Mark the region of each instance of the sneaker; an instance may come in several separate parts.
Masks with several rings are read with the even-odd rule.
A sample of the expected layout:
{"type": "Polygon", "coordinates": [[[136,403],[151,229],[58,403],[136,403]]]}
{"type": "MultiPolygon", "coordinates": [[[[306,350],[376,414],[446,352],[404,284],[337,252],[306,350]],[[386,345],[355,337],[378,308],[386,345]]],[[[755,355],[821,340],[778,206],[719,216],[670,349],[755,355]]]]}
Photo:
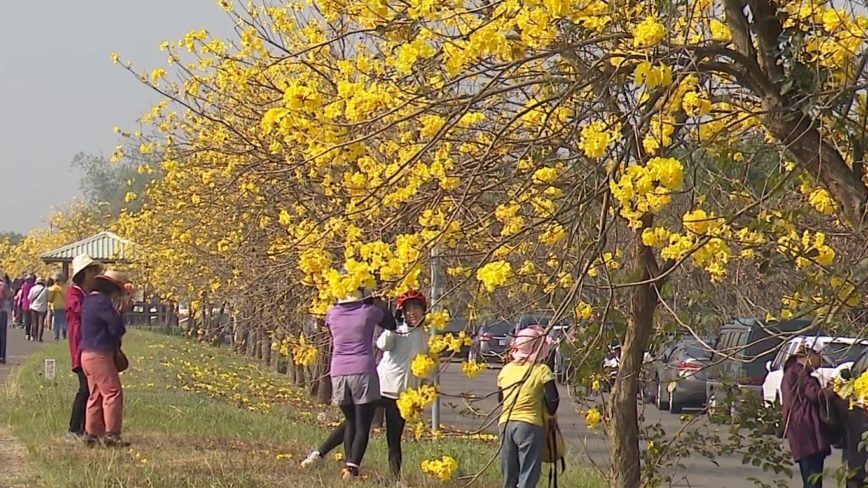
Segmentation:
{"type": "Polygon", "coordinates": [[[87,447],[96,447],[100,445],[101,445],[101,439],[97,437],[89,435],[84,435],[83,437],[83,441],[87,447]]]}
{"type": "Polygon", "coordinates": [[[86,436],[73,432],[67,432],[66,435],[66,439],[71,442],[78,443],[84,442],[86,440],[86,436]]]}
{"type": "Polygon", "coordinates": [[[317,469],[323,466],[324,461],[319,452],[317,451],[313,451],[302,461],[301,466],[303,468],[312,468],[317,469]]]}
{"type": "Polygon", "coordinates": [[[354,466],[347,465],[343,470],[342,468],[341,477],[344,480],[348,480],[355,479],[360,477],[360,471],[358,467],[354,466]]]}
{"type": "Polygon", "coordinates": [[[119,434],[108,434],[100,440],[104,447],[117,448],[122,448],[129,447],[130,443],[122,440],[119,434]]]}
{"type": "Polygon", "coordinates": [[[26,335],[25,337],[25,341],[30,341],[30,339],[31,339],[29,335],[26,335]]]}

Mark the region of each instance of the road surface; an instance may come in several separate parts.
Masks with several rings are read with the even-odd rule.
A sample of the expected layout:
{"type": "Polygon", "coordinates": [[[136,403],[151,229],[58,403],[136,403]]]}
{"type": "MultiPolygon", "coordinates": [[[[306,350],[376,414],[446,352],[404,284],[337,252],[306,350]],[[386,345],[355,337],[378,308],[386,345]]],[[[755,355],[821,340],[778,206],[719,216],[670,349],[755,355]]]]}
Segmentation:
{"type": "MultiPolygon", "coordinates": [[[[672,486],[696,488],[720,488],[749,487],[754,485],[746,480],[751,476],[773,486],[774,480],[784,477],[764,472],[759,468],[743,465],[740,457],[718,457],[715,464],[703,456],[695,455],[682,460],[683,467],[674,472],[672,486]]],[[[469,417],[464,399],[448,398],[449,394],[471,393],[481,396],[495,392],[497,370],[488,370],[472,380],[463,374],[459,365],[453,363],[441,376],[441,388],[444,393],[442,412],[442,423],[445,427],[452,426],[463,429],[479,429],[484,422],[482,417],[469,417]]],[[[568,399],[567,389],[561,388],[561,403],[558,416],[560,425],[572,453],[579,453],[588,466],[596,465],[605,469],[608,464],[607,444],[601,431],[588,429],[585,420],[576,412],[583,407],[568,399]]],[[[660,423],[668,439],[682,427],[681,416],[659,411],[652,405],[640,405],[640,413],[644,413],[646,425],[660,423]]],[[[487,412],[496,409],[497,399],[493,396],[486,400],[476,402],[475,406],[487,412]]],[[[840,467],[840,451],[836,451],[827,459],[826,468],[835,470],[840,467]]],[[[726,431],[725,427],[711,425],[703,418],[690,428],[703,429],[720,429],[726,431]]],[[[800,483],[792,479],[786,486],[795,486],[800,483]]],[[[782,450],[786,450],[786,441],[780,441],[782,450]]],[[[496,432],[496,427],[489,427],[488,432],[496,432]]]]}

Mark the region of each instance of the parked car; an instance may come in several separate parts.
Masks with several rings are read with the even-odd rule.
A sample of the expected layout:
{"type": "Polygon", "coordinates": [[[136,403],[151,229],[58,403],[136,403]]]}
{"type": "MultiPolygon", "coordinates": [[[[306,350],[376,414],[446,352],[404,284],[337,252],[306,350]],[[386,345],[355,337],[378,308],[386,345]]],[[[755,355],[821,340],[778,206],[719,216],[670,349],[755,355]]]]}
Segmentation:
{"type": "Polygon", "coordinates": [[[765,365],[767,361],[773,360],[778,348],[787,338],[785,333],[800,332],[804,334],[818,334],[811,327],[811,322],[806,320],[795,320],[767,323],[754,319],[740,318],[723,325],[715,342],[712,355],[705,370],[707,407],[708,413],[713,415],[718,405],[728,399],[732,399],[733,403],[728,405],[732,413],[737,404],[754,395],[759,400],[762,394],[762,386],[767,372],[765,365]],[[722,390],[725,385],[731,385],[734,389],[730,392],[722,390]]]}
{"type": "Polygon", "coordinates": [[[498,322],[485,323],[480,327],[475,337],[467,356],[468,361],[486,362],[500,364],[504,362],[505,356],[509,349],[509,343],[515,326],[512,322],[506,321],[496,321],[498,322]]]}
{"type": "Polygon", "coordinates": [[[817,344],[822,349],[823,365],[814,371],[813,375],[818,378],[823,386],[839,375],[841,370],[850,368],[859,355],[868,348],[868,341],[859,339],[822,336],[814,336],[802,335],[790,339],[778,352],[774,359],[766,363],[767,374],[762,386],[763,400],[768,404],[781,405],[781,386],[783,375],[783,367],[787,360],[794,355],[801,347],[812,348],[817,344]]]}
{"type": "Polygon", "coordinates": [[[700,374],[707,366],[712,354],[711,350],[707,345],[710,341],[693,338],[688,338],[673,343],[665,348],[657,359],[650,364],[650,380],[646,386],[645,398],[653,401],[659,410],[668,410],[673,413],[681,413],[685,407],[692,407],[701,408],[705,406],[706,400],[706,379],[704,374],[700,374]]]}
{"type": "MultiPolygon", "coordinates": [[[[515,321],[507,320],[501,320],[483,324],[478,330],[473,343],[467,355],[468,360],[501,364],[507,362],[510,343],[519,331],[531,325],[539,325],[543,327],[548,327],[551,321],[551,315],[533,314],[524,314],[518,316],[515,321]]],[[[566,371],[566,360],[558,347],[553,347],[548,362],[556,374],[566,371]],[[558,367],[563,364],[563,368],[558,367]]],[[[559,322],[552,326],[549,335],[556,342],[561,342],[566,335],[570,325],[565,322],[559,322]]]]}

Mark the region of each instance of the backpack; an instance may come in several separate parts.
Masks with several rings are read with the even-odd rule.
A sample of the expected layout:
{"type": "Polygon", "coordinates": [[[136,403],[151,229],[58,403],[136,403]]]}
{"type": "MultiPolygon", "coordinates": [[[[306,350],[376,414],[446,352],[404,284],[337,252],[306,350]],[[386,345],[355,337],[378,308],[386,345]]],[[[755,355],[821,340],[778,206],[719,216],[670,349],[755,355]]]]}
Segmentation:
{"type": "Polygon", "coordinates": [[[552,464],[549,473],[549,486],[552,488],[557,488],[558,464],[560,464],[560,473],[564,472],[566,468],[565,460],[566,446],[562,433],[557,422],[557,417],[548,415],[548,413],[544,412],[543,424],[545,444],[543,454],[543,462],[552,464]]]}

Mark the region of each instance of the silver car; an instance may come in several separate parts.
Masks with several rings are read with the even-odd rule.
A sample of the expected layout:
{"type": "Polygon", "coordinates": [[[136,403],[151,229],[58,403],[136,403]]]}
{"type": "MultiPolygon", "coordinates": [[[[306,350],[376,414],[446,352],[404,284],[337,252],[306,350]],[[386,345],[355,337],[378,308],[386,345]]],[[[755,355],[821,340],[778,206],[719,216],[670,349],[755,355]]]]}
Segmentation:
{"type": "Polygon", "coordinates": [[[685,407],[703,408],[706,403],[706,380],[704,371],[713,352],[697,339],[691,338],[676,342],[666,347],[651,367],[651,374],[647,384],[645,398],[652,400],[660,410],[667,410],[673,413],[681,413],[685,407]]]}

